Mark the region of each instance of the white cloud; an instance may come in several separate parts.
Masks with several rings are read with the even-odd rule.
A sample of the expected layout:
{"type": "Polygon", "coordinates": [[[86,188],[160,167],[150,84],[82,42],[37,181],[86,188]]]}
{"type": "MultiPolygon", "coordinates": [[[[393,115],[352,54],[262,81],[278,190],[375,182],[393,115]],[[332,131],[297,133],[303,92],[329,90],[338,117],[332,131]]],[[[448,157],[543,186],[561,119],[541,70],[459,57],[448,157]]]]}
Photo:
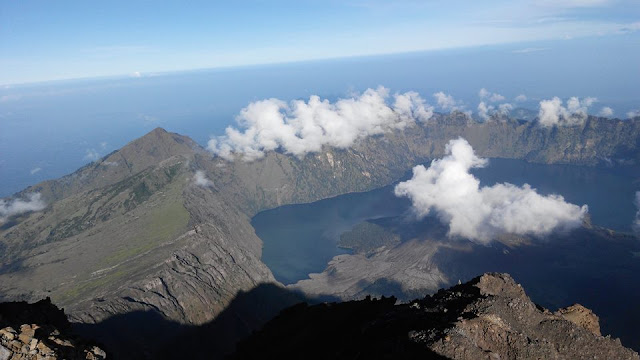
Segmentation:
{"type": "Polygon", "coordinates": [[[145,114],[138,114],[137,118],[144,121],[145,125],[151,125],[157,122],[158,122],[159,119],[157,117],[145,114]]]}
{"type": "Polygon", "coordinates": [[[213,181],[209,180],[206,176],[203,170],[196,170],[195,174],[193,179],[195,184],[202,187],[213,187],[214,184],[213,181]]]}
{"type": "Polygon", "coordinates": [[[481,88],[478,94],[481,99],[486,99],[489,101],[493,102],[497,102],[505,100],[505,97],[502,95],[497,93],[493,93],[484,88],[481,88]]]}
{"type": "Polygon", "coordinates": [[[640,110],[632,110],[626,113],[626,114],[629,119],[631,119],[640,116],[640,110]]]}
{"type": "Polygon", "coordinates": [[[483,101],[479,103],[477,108],[479,117],[483,119],[484,121],[488,121],[490,118],[489,111],[493,109],[493,106],[489,106],[483,101]]]}
{"type": "Polygon", "coordinates": [[[39,167],[37,167],[33,169],[30,171],[31,176],[32,175],[33,175],[41,171],[42,169],[39,167]]]}
{"type": "Polygon", "coordinates": [[[85,155],[83,159],[85,160],[94,161],[100,159],[100,154],[94,149],[86,149],[85,155]]]}
{"type": "Polygon", "coordinates": [[[556,125],[561,126],[582,125],[586,119],[588,108],[598,100],[592,97],[588,97],[581,100],[577,97],[571,97],[567,102],[567,107],[563,106],[563,102],[559,97],[555,97],[550,100],[542,100],[539,104],[540,107],[538,116],[539,122],[542,126],[549,127],[556,125]]]}
{"type": "Polygon", "coordinates": [[[584,98],[580,100],[576,97],[571,97],[567,102],[567,107],[570,112],[576,114],[574,113],[586,112],[589,107],[593,105],[593,103],[597,102],[597,98],[591,97],[584,98]]]}
{"type": "Polygon", "coordinates": [[[38,211],[44,209],[46,206],[45,202],[41,199],[41,193],[30,193],[26,199],[18,199],[7,201],[0,199],[0,224],[4,223],[9,217],[33,211],[38,211]]]}
{"type": "Polygon", "coordinates": [[[416,120],[423,122],[428,121],[433,115],[433,107],[427,104],[425,100],[416,92],[411,91],[403,94],[396,94],[393,108],[400,118],[400,120],[409,124],[416,120]]]}
{"type": "Polygon", "coordinates": [[[562,100],[555,96],[552,100],[544,100],[539,103],[539,122],[545,126],[551,126],[555,125],[559,123],[561,114],[564,112],[566,113],[566,109],[562,105],[562,100]]]}
{"type": "Polygon", "coordinates": [[[515,100],[517,102],[522,102],[527,101],[527,96],[523,94],[521,94],[517,96],[516,95],[515,100]]]}
{"type": "Polygon", "coordinates": [[[503,103],[498,106],[498,108],[497,112],[502,115],[507,116],[513,108],[513,105],[509,103],[503,103]]]}
{"type": "Polygon", "coordinates": [[[568,229],[579,226],[583,217],[587,211],[586,205],[581,207],[565,202],[562,196],[556,195],[542,196],[527,184],[521,187],[506,183],[480,187],[479,180],[468,171],[472,168],[487,166],[488,160],[476,156],[473,149],[464,138],[449,141],[446,147],[446,155],[442,159],[434,160],[428,169],[421,165],[414,167],[411,180],[399,183],[394,189],[396,196],[405,196],[411,198],[413,210],[418,217],[424,217],[434,210],[440,219],[449,226],[449,236],[461,236],[476,242],[487,244],[500,234],[504,233],[545,235],[557,229],[568,229]]]}
{"type": "Polygon", "coordinates": [[[464,108],[461,104],[461,102],[457,101],[450,95],[441,91],[433,94],[434,98],[435,97],[437,104],[442,110],[449,111],[453,111],[460,110],[464,108]]]}
{"type": "Polygon", "coordinates": [[[609,117],[613,116],[614,112],[612,108],[611,107],[607,107],[605,106],[600,110],[599,115],[603,117],[609,117]]]}
{"type": "Polygon", "coordinates": [[[551,48],[525,48],[521,49],[513,50],[512,53],[519,54],[527,54],[537,52],[546,51],[550,49],[551,48]]]}
{"type": "Polygon", "coordinates": [[[504,116],[508,116],[513,107],[510,103],[505,103],[498,105],[498,108],[492,105],[488,105],[483,101],[479,103],[477,108],[478,112],[478,116],[485,121],[491,120],[490,119],[493,114],[504,116]]]}
{"type": "Polygon", "coordinates": [[[393,95],[394,103],[388,105],[389,91],[382,86],[375,90],[367,89],[364,93],[350,98],[340,99],[332,103],[313,94],[307,102],[300,100],[295,100],[288,104],[278,99],[269,99],[253,102],[241,111],[236,120],[242,129],[228,127],[224,136],[213,138],[208,142],[208,150],[228,160],[233,160],[233,154],[240,154],[244,160],[251,161],[262,157],[268,151],[279,149],[291,154],[301,157],[310,152],[316,152],[326,145],[341,148],[348,148],[359,139],[412,125],[417,121],[427,122],[433,116],[433,107],[429,105],[415,92],[393,95]]]}
{"type": "Polygon", "coordinates": [[[505,97],[502,95],[495,93],[493,93],[489,99],[490,101],[495,102],[501,101],[505,100],[505,97]]]}

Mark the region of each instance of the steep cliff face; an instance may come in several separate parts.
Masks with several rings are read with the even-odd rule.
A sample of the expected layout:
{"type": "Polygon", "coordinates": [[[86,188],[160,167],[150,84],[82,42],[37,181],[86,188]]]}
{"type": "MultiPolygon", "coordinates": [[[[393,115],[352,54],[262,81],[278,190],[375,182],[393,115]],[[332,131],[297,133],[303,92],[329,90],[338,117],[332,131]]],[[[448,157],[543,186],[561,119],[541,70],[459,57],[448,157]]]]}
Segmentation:
{"type": "Polygon", "coordinates": [[[251,216],[259,211],[287,204],[310,202],[350,192],[371,190],[391,183],[399,179],[415,165],[443,156],[446,142],[461,136],[467,139],[479,156],[521,159],[539,163],[557,163],[583,165],[603,165],[639,163],[638,140],[640,133],[640,121],[626,121],[590,117],[583,126],[543,128],[535,123],[511,120],[482,123],[469,122],[464,114],[454,113],[447,115],[439,115],[426,124],[419,123],[399,131],[365,139],[348,149],[324,148],[322,152],[308,154],[302,159],[277,152],[270,152],[262,159],[249,163],[238,160],[230,163],[218,158],[212,160],[200,159],[199,164],[205,167],[221,188],[221,192],[251,216]]]}
{"type": "Polygon", "coordinates": [[[7,300],[17,299],[34,300],[50,295],[57,304],[65,307],[74,321],[97,322],[114,315],[137,310],[155,310],[170,319],[191,324],[205,323],[223,310],[239,290],[247,291],[260,283],[274,281],[270,271],[260,262],[261,244],[250,225],[249,217],[222,199],[214,185],[200,186],[195,181],[194,157],[205,151],[187,138],[158,129],[107,157],[62,179],[43,183],[28,190],[41,192],[49,205],[45,210],[30,215],[1,231],[5,251],[0,256],[3,267],[1,278],[2,297],[7,300]]]}
{"type": "Polygon", "coordinates": [[[247,359],[259,357],[274,358],[303,358],[309,356],[320,358],[368,358],[491,359],[639,359],[638,354],[622,346],[618,340],[600,336],[597,316],[579,305],[553,313],[534,304],[527,296],[522,287],[507,274],[487,273],[468,282],[406,304],[395,305],[396,298],[370,299],[340,303],[328,303],[311,306],[303,304],[286,309],[256,333],[240,344],[234,358],[247,359]]]}

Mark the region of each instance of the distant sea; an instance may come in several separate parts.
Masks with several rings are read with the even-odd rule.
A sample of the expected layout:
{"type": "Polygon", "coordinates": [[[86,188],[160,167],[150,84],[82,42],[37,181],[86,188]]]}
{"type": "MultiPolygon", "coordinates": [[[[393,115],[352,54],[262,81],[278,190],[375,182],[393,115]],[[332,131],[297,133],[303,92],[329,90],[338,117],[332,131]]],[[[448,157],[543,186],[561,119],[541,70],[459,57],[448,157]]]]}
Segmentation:
{"type": "Polygon", "coordinates": [[[556,96],[563,98],[593,96],[600,100],[592,109],[595,114],[603,106],[613,107],[616,116],[624,117],[628,111],[640,108],[640,73],[633,39],[618,35],[613,43],[609,38],[481,47],[476,48],[271,65],[193,71],[178,73],[153,74],[141,72],[142,77],[121,77],[0,86],[0,197],[5,197],[43,180],[56,178],[72,172],[83,165],[120,147],[158,126],[189,136],[204,146],[211,135],[221,135],[225,127],[234,122],[236,114],[251,101],[275,97],[284,100],[303,99],[315,94],[331,100],[382,85],[394,92],[417,91],[434,105],[433,93],[443,90],[463,102],[468,110],[475,111],[479,101],[478,92],[482,87],[503,95],[516,106],[536,110],[539,100],[556,96]],[[515,103],[514,98],[521,94],[527,95],[527,101],[515,103]]]}

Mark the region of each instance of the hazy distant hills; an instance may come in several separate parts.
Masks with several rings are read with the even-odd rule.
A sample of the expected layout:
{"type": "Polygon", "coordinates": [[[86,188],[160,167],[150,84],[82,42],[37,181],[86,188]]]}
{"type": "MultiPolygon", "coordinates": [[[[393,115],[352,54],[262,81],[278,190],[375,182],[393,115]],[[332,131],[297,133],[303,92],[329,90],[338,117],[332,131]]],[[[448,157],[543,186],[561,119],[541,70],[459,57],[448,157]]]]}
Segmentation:
{"type": "MultiPolygon", "coordinates": [[[[38,192],[46,203],[44,210],[11,217],[0,229],[1,247],[0,293],[4,300],[35,300],[49,296],[77,322],[98,323],[112,316],[140,310],[156,312],[165,318],[183,324],[204,324],[219,315],[239,291],[247,291],[262,283],[276,283],[270,271],[260,260],[262,244],[250,224],[251,217],[262,210],[286,204],[309,202],[350,192],[369,190],[389,184],[403,176],[411,167],[442,155],[446,141],[461,136],[466,138],[480,156],[526,159],[533,162],[604,165],[640,162],[638,147],[640,120],[626,121],[590,117],[583,126],[543,128],[534,123],[511,120],[476,123],[460,113],[437,115],[428,124],[417,124],[404,130],[366,139],[349,149],[326,148],[301,159],[274,151],[253,162],[228,162],[212,155],[188,138],[159,128],[101,159],[63,178],[44,182],[26,189],[15,196],[38,192]]],[[[254,325],[248,320],[247,329],[254,325]]]]}

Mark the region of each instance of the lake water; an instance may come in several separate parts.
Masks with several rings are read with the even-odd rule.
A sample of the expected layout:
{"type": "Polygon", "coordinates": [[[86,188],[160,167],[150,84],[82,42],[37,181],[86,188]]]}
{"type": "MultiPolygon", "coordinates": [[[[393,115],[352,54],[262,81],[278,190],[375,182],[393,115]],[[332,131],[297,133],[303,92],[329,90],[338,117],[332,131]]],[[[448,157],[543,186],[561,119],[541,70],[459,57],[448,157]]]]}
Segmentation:
{"type": "MultiPolygon", "coordinates": [[[[621,337],[624,344],[640,349],[640,342],[634,334],[640,333],[640,270],[640,241],[632,235],[612,242],[608,237],[597,236],[590,232],[579,229],[568,234],[554,235],[553,239],[534,246],[524,246],[512,249],[498,243],[487,246],[474,246],[472,252],[441,250],[436,256],[436,263],[449,279],[466,281],[486,271],[508,272],[521,283],[535,302],[552,309],[578,302],[594,310],[601,318],[603,331],[621,337]]],[[[323,271],[331,257],[345,252],[336,246],[339,235],[361,221],[376,219],[377,224],[395,229],[402,228],[401,238],[407,239],[425,232],[426,222],[405,223],[410,206],[408,199],[394,197],[391,186],[368,192],[349,194],[308,204],[286,206],[262,212],[254,217],[253,224],[259,237],[264,241],[263,260],[279,281],[288,284],[307,278],[308,273],[323,271]]],[[[638,168],[607,169],[560,165],[530,164],[520,160],[492,159],[488,167],[472,171],[485,186],[498,182],[508,182],[518,185],[528,183],[543,194],[555,193],[564,196],[567,201],[580,205],[587,204],[593,224],[631,234],[631,226],[637,210],[633,203],[635,191],[640,190],[640,173],[638,168]]]]}
{"type": "MultiPolygon", "coordinates": [[[[258,236],[264,241],[263,260],[270,268],[278,280],[287,284],[306,278],[309,273],[322,271],[333,256],[345,253],[335,245],[340,235],[361,221],[400,215],[409,211],[410,203],[407,199],[394,197],[392,185],[368,192],[348,194],[308,204],[284,206],[257,214],[252,222],[258,236]]],[[[637,210],[633,202],[635,191],[640,190],[640,167],[609,169],[576,166],[531,164],[521,160],[491,159],[489,166],[471,171],[481,180],[481,186],[504,182],[520,185],[528,183],[542,194],[560,194],[569,202],[579,205],[587,204],[593,224],[623,232],[629,232],[637,210]]]]}
{"type": "Polygon", "coordinates": [[[262,259],[281,283],[290,284],[307,277],[309,273],[322,271],[333,256],[348,252],[335,246],[341,234],[364,220],[394,216],[403,212],[410,206],[409,200],[395,197],[390,186],[364,193],[354,193],[306,204],[284,206],[257,214],[252,220],[256,233],[264,242],[262,259]]]}

